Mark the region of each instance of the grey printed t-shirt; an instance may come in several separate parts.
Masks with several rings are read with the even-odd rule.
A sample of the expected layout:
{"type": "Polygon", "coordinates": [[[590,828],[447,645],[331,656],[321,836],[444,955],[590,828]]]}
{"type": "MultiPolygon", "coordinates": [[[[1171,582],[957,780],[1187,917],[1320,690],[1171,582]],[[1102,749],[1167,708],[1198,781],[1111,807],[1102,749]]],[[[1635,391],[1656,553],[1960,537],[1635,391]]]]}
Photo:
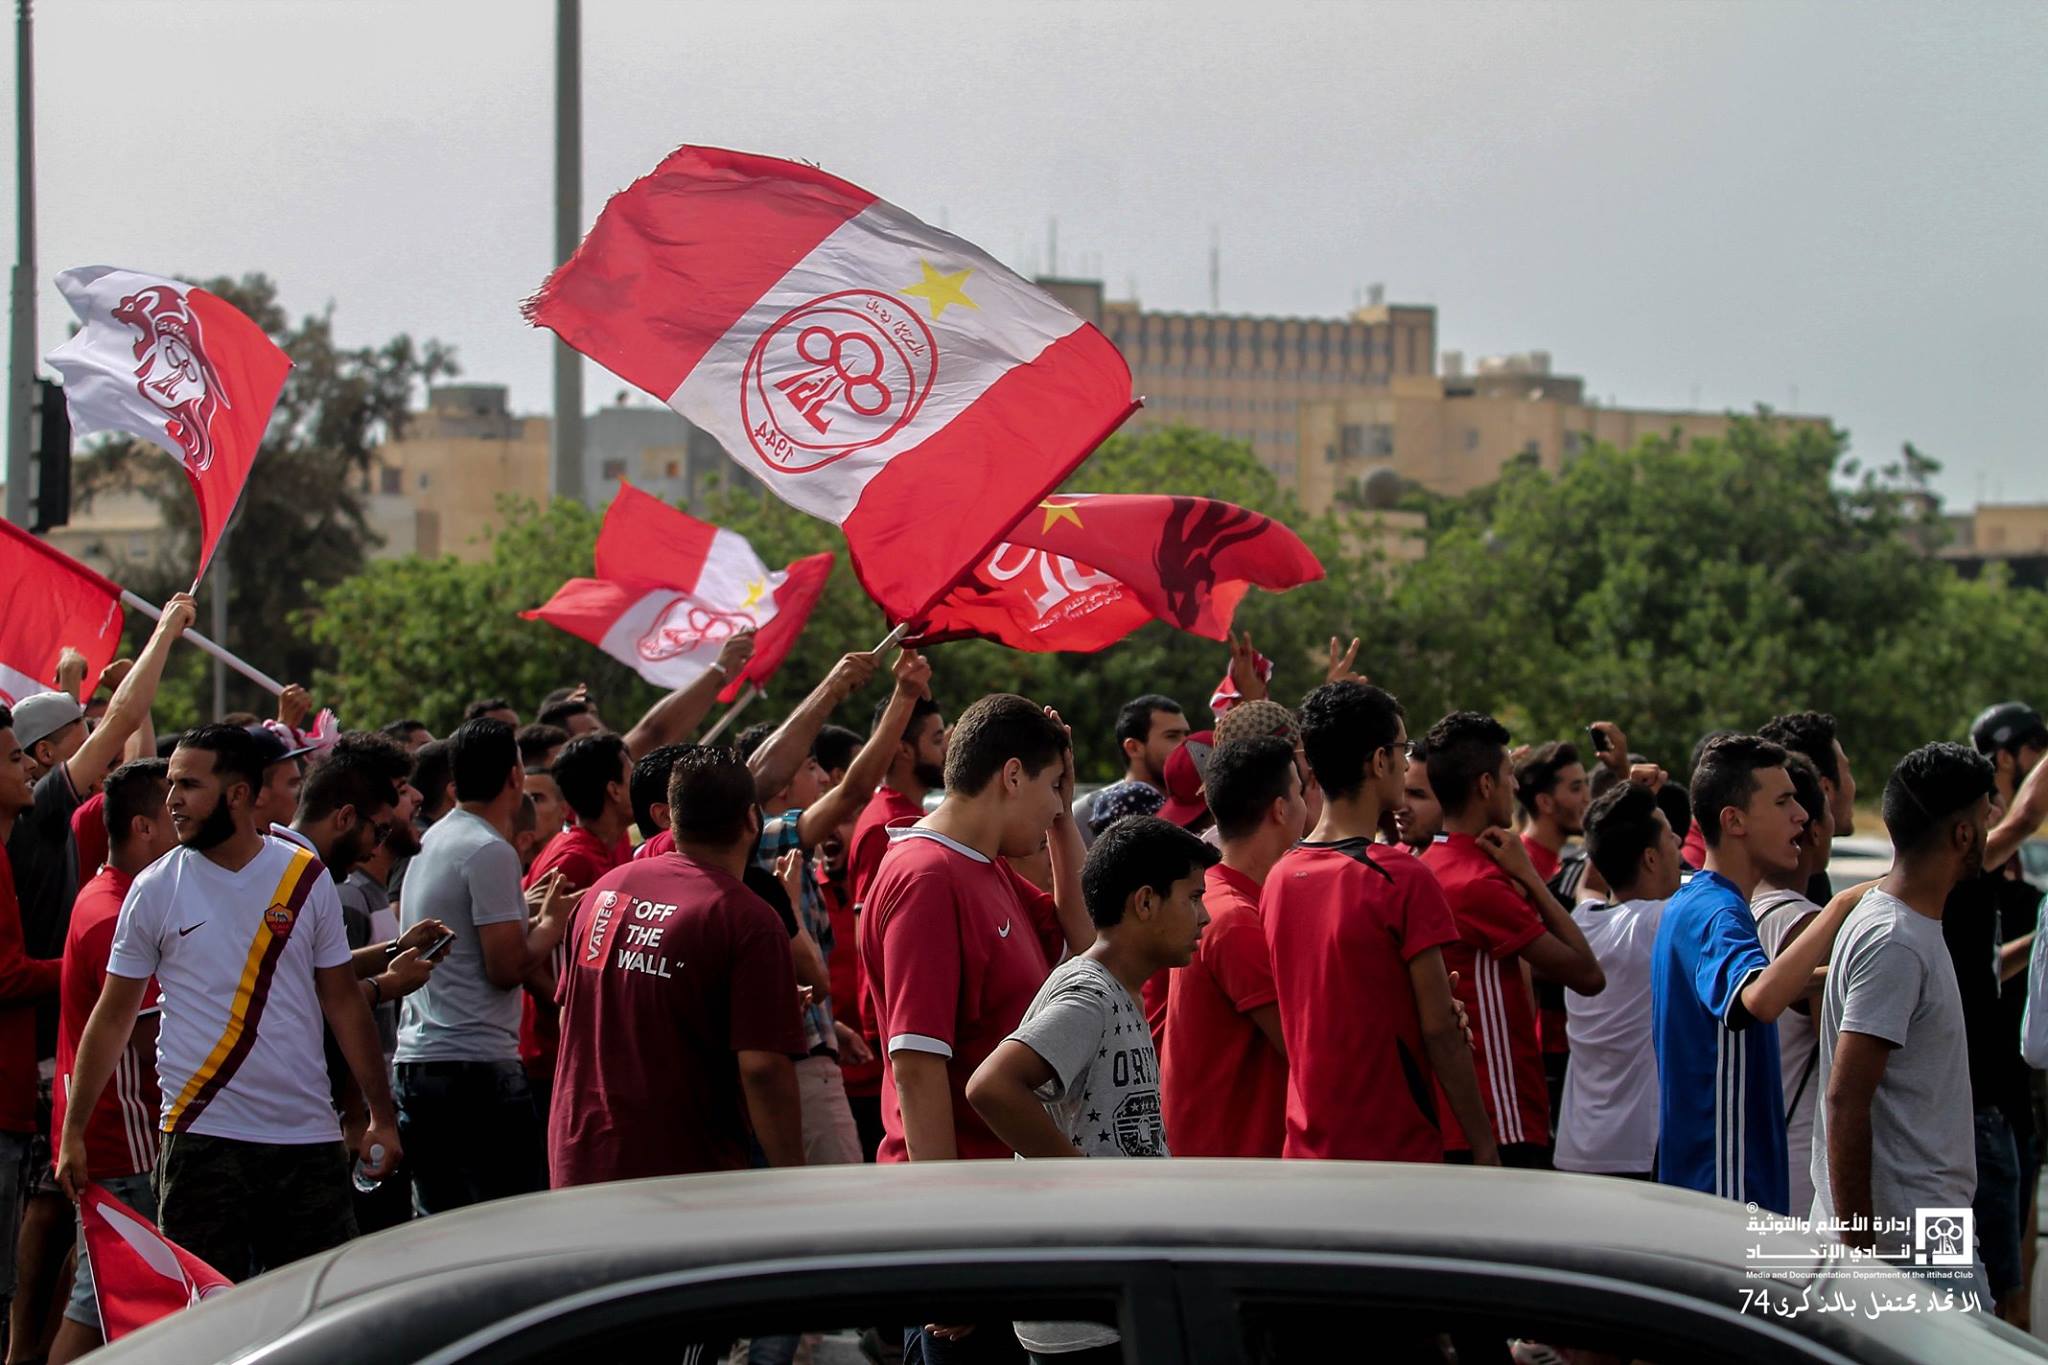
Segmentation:
{"type": "MultiPolygon", "coordinates": [[[[1871,890],[1848,916],[1834,944],[1822,1007],[1819,1087],[1824,1094],[1833,1069],[1833,1043],[1844,1030],[1869,1035],[1893,1044],[1871,1111],[1871,1176],[1873,1217],[1911,1220],[1917,1208],[1969,1208],[1976,1188],[1974,1117],[1962,1001],[1939,921],[1920,914],[1882,890],[1871,890]]],[[[1827,1158],[1826,1105],[1815,1112],[1812,1166],[1815,1220],[1834,1217],[1827,1158]]]]}
{"type": "MultiPolygon", "coordinates": [[[[1047,979],[1009,1038],[1029,1046],[1054,1071],[1054,1078],[1036,1093],[1055,1122],[1087,1157],[1164,1157],[1169,1155],[1162,1120],[1156,1051],[1141,1003],[1103,965],[1084,955],[1061,964],[1047,979]]],[[[1119,1341],[1115,1330],[1091,1322],[1018,1322],[1013,1325],[1021,1345],[1036,1355],[1066,1354],[1119,1341]]]]}
{"type": "Polygon", "coordinates": [[[477,926],[508,922],[524,923],[527,916],[517,853],[488,821],[457,806],[434,824],[422,839],[421,851],[410,860],[400,912],[401,931],[429,917],[443,921],[456,937],[425,985],[402,1000],[395,1061],[517,1061],[521,987],[500,990],[486,978],[477,926]]]}

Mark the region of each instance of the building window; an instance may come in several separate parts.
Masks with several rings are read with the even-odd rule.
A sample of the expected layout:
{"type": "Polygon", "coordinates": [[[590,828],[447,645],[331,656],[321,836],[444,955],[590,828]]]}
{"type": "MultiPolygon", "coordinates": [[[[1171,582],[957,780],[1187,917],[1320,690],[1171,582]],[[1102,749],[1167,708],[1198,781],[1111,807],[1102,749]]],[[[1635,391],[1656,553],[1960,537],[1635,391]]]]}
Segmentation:
{"type": "Polygon", "coordinates": [[[1480,431],[1476,428],[1466,428],[1464,435],[1464,449],[1468,453],[1477,451],[1480,441],[1480,431]]]}
{"type": "Polygon", "coordinates": [[[403,483],[402,470],[391,466],[381,466],[379,471],[380,479],[380,492],[387,495],[397,495],[402,493],[403,483]]]}
{"type": "Polygon", "coordinates": [[[1573,431],[1568,431],[1563,434],[1562,443],[1564,457],[1574,457],[1580,453],[1582,441],[1581,433],[1573,431]]]}
{"type": "Polygon", "coordinates": [[[1394,449],[1394,429],[1392,425],[1383,423],[1370,425],[1366,431],[1366,454],[1377,456],[1391,456],[1394,449]]]}
{"type": "Polygon", "coordinates": [[[1540,440],[1531,438],[1524,443],[1522,455],[1540,460],[1542,453],[1542,448],[1540,440]]]}
{"type": "Polygon", "coordinates": [[[1341,426],[1340,439],[1342,454],[1347,458],[1362,456],[1365,452],[1365,428],[1363,424],[1353,423],[1346,423],[1341,426]]]}
{"type": "Polygon", "coordinates": [[[430,485],[430,477],[428,473],[423,472],[418,475],[417,482],[417,488],[421,490],[427,489],[430,485]]]}
{"type": "Polygon", "coordinates": [[[611,482],[624,478],[626,474],[626,461],[622,459],[606,459],[601,466],[601,479],[606,482],[611,482]]]}
{"type": "Polygon", "coordinates": [[[680,472],[680,462],[671,460],[665,463],[665,477],[672,479],[678,477],[680,472]]]}

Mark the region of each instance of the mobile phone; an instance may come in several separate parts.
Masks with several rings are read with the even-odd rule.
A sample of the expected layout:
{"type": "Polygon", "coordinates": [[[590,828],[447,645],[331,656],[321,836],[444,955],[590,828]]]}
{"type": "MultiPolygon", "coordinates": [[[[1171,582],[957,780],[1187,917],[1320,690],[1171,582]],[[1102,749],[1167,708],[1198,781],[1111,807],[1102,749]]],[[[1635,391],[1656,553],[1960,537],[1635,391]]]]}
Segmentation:
{"type": "Polygon", "coordinates": [[[1596,754],[1603,754],[1609,751],[1612,742],[1606,732],[1589,725],[1587,729],[1591,739],[1593,749],[1596,754]]]}
{"type": "Polygon", "coordinates": [[[456,937],[455,931],[450,930],[427,947],[421,955],[423,959],[430,961],[437,961],[453,943],[456,937]]]}

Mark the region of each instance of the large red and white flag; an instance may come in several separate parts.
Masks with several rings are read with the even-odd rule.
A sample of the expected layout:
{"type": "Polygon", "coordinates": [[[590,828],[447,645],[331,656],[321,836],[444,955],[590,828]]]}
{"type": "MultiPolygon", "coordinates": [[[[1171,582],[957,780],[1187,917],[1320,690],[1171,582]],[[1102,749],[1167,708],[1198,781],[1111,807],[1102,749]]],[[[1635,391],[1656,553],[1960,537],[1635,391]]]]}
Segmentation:
{"type": "Polygon", "coordinates": [[[727,639],[744,629],[757,631],[754,653],[745,668],[722,689],[721,699],[734,700],[745,683],[764,685],[787,655],[823,590],[835,558],[830,552],[811,555],[777,571],[769,572],[744,536],[709,525],[623,482],[601,528],[595,551],[595,578],[569,579],[543,607],[520,613],[527,619],[542,620],[597,646],[656,685],[672,688],[688,685],[708,668],[727,639]]]}
{"type": "Polygon", "coordinates": [[[840,179],[794,161],[686,146],[610,201],[577,252],[525,305],[525,316],[713,434],[734,460],[790,505],[843,526],[858,579],[894,621],[915,619],[993,546],[1022,511],[1046,495],[1134,410],[1128,365],[1101,332],[975,247],[840,179]]]}
{"type": "Polygon", "coordinates": [[[57,665],[66,645],[78,649],[88,660],[82,695],[90,696],[104,667],[115,657],[124,620],[119,586],[9,522],[0,519],[0,704],[12,705],[29,695],[52,690],[57,665]]]}
{"type": "Polygon", "coordinates": [[[98,1184],[88,1184],[78,1206],[83,1236],[83,1252],[89,1259],[105,1339],[110,1342],[234,1286],[228,1278],[162,1235],[154,1226],[98,1184]]]}
{"type": "Polygon", "coordinates": [[[1226,640],[1237,605],[1253,585],[1275,593],[1324,577],[1323,566],[1292,530],[1268,517],[1220,500],[1178,495],[1069,495],[1042,500],[1010,529],[1005,539],[925,615],[913,643],[984,637],[1021,650],[1088,652],[1103,649],[1155,618],[1208,639],[1226,640]]]}
{"type": "Polygon", "coordinates": [[[152,442],[180,461],[196,497],[200,523],[200,553],[194,583],[202,576],[240,496],[292,362],[252,320],[217,295],[175,280],[106,266],[90,266],[64,271],[55,282],[82,324],[80,331],[44,358],[61,376],[75,434],[118,430],[152,442]]]}

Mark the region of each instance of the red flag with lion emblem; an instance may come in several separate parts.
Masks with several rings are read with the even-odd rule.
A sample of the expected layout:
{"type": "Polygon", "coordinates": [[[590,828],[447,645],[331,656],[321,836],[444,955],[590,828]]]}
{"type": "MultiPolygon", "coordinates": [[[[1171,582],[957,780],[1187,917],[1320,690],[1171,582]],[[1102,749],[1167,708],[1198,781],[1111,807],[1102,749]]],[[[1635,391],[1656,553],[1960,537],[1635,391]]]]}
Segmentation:
{"type": "Polygon", "coordinates": [[[1220,500],[1188,496],[1140,495],[1060,495],[1040,502],[926,616],[911,638],[918,644],[979,636],[1022,650],[1088,652],[1105,648],[1154,618],[1210,639],[1226,640],[1236,607],[1251,586],[1277,592],[1323,578],[1324,568],[1292,530],[1270,518],[1220,500]]]}
{"type": "Polygon", "coordinates": [[[256,323],[217,295],[175,280],[103,265],[63,271],[55,282],[82,324],[79,331],[45,358],[61,376],[75,434],[120,430],[151,442],[179,461],[194,491],[200,520],[200,553],[193,583],[201,578],[238,501],[292,362],[256,323]]]}

